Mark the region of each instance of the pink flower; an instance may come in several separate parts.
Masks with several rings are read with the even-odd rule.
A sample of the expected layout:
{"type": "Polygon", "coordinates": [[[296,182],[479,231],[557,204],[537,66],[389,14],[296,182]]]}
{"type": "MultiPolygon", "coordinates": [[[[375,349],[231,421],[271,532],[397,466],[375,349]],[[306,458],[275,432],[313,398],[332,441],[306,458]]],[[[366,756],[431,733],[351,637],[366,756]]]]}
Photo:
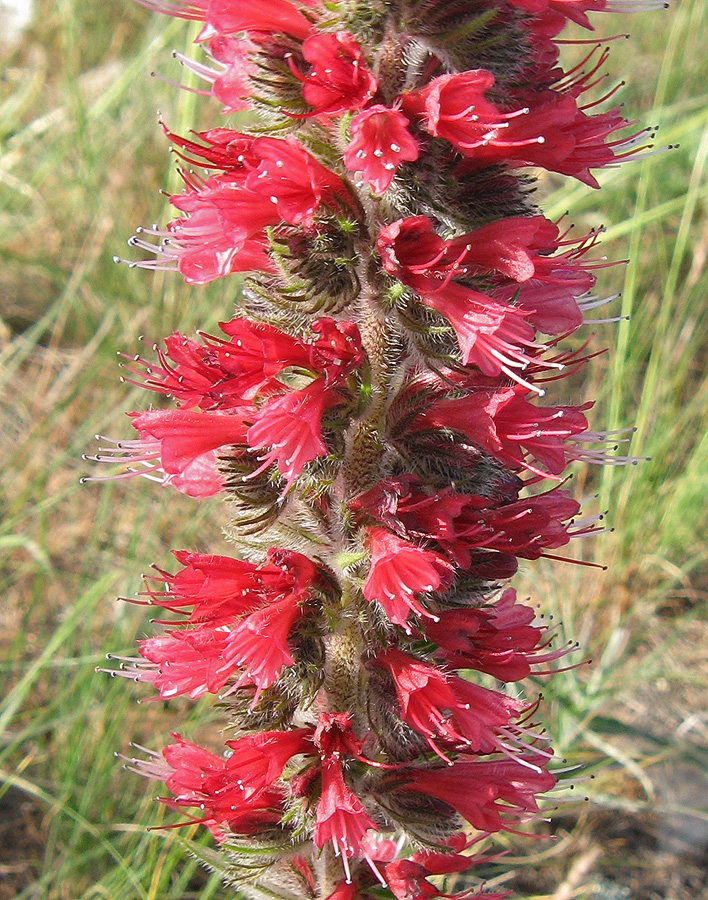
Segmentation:
{"type": "Polygon", "coordinates": [[[402,163],[415,161],[419,155],[419,147],[407,129],[409,121],[400,111],[380,105],[374,105],[356,116],[350,124],[351,140],[344,153],[343,160],[348,169],[355,172],[361,172],[364,180],[376,194],[381,194],[388,188],[397,170],[402,163]]]}
{"type": "MultiPolygon", "coordinates": [[[[250,95],[252,91],[252,77],[257,74],[257,67],[250,61],[250,55],[256,47],[248,38],[236,38],[224,36],[212,39],[209,43],[210,55],[222,66],[221,71],[214,74],[212,91],[213,96],[225,104],[221,112],[225,114],[251,108],[250,95]]],[[[196,72],[204,77],[205,67],[200,67],[196,72]]]]}
{"type": "Polygon", "coordinates": [[[187,284],[205,284],[224,276],[238,272],[261,271],[266,272],[274,270],[267,252],[269,244],[263,235],[247,237],[236,247],[222,229],[223,222],[213,209],[205,208],[189,218],[189,223],[186,227],[181,220],[175,220],[168,226],[171,236],[168,244],[162,244],[162,259],[176,259],[178,270],[187,284]],[[167,245],[170,249],[165,251],[167,245]]]}
{"type": "Polygon", "coordinates": [[[415,594],[432,592],[449,586],[453,576],[452,566],[438,554],[408,542],[381,528],[369,528],[364,531],[371,554],[371,567],[363,588],[364,597],[370,601],[377,600],[391,622],[408,630],[407,619],[411,611],[422,617],[435,618],[415,598],[415,594]]]}
{"type": "Polygon", "coordinates": [[[376,92],[378,87],[376,78],[367,70],[361,48],[351,35],[343,31],[334,33],[316,34],[306,39],[302,46],[303,58],[312,65],[312,70],[303,80],[303,97],[318,115],[335,115],[363,107],[376,92]]]}
{"type": "Polygon", "coordinates": [[[189,283],[202,284],[235,272],[254,270],[270,271],[272,267],[267,251],[268,245],[263,232],[265,226],[278,224],[279,218],[270,201],[244,188],[244,173],[211,176],[205,180],[182,172],[186,187],[185,193],[169,197],[172,205],[187,215],[169,222],[166,230],[142,229],[130,242],[132,246],[155,254],[156,258],[130,264],[144,268],[159,269],[176,268],[189,283]],[[159,239],[156,245],[141,235],[147,235],[159,239]]]}
{"type": "MultiPolygon", "coordinates": [[[[252,105],[250,98],[253,86],[252,79],[258,72],[257,66],[251,61],[250,57],[257,45],[255,41],[250,40],[245,35],[240,38],[227,35],[215,35],[208,43],[208,53],[213,65],[194,61],[180,53],[174,54],[184,68],[211,84],[211,95],[223,103],[222,114],[250,109],[252,105]]],[[[207,90],[199,93],[207,94],[207,90]]]]}
{"type": "Polygon", "coordinates": [[[246,271],[255,267],[270,269],[265,253],[265,243],[261,234],[263,227],[278,224],[279,216],[269,198],[252,191],[245,185],[244,173],[227,173],[209,177],[205,182],[191,175],[186,183],[187,192],[169,197],[172,205],[187,214],[187,218],[173,220],[168,226],[168,244],[162,244],[162,255],[177,259],[182,274],[194,283],[202,283],[235,271],[246,271]]]}

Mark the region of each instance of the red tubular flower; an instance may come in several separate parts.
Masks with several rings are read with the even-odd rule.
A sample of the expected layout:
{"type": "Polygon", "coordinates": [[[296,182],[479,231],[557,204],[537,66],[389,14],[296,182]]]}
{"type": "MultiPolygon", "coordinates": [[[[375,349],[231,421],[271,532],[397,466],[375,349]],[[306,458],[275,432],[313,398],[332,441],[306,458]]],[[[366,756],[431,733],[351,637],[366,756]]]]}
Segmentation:
{"type": "MultiPolygon", "coordinates": [[[[96,456],[86,458],[99,462],[124,463],[128,470],[117,478],[141,475],[171,486],[192,497],[208,497],[219,493],[223,487],[223,478],[217,467],[216,450],[231,444],[244,444],[247,428],[239,415],[194,412],[185,410],[152,410],[142,413],[131,413],[132,425],[141,434],[139,439],[113,442],[114,447],[100,448],[96,456]],[[132,468],[137,463],[141,464],[141,469],[132,468]]],[[[84,478],[83,482],[100,478],[84,478]]]]}
{"type": "Polygon", "coordinates": [[[298,729],[288,732],[273,731],[249,736],[226,743],[233,753],[227,760],[173,735],[178,742],[163,749],[164,764],[160,767],[153,763],[143,767],[150,776],[164,778],[166,785],[175,796],[173,800],[162,800],[169,805],[181,808],[197,807],[205,812],[199,821],[209,827],[218,840],[227,839],[226,829],[237,834],[251,834],[270,824],[275,824],[282,814],[282,790],[275,785],[288,761],[297,754],[312,752],[309,729],[298,729]]]}
{"type": "Polygon", "coordinates": [[[496,272],[516,282],[524,282],[534,276],[539,250],[555,249],[558,236],[558,228],[542,216],[514,217],[499,220],[445,242],[434,233],[432,222],[425,217],[420,216],[399,220],[383,228],[376,244],[385,270],[407,283],[424,291],[433,291],[454,275],[458,277],[496,272]]]}
{"type": "Polygon", "coordinates": [[[432,750],[439,756],[449,762],[436,744],[435,739],[442,738],[451,744],[464,743],[464,738],[455,728],[454,711],[457,706],[457,701],[444,673],[432,666],[423,663],[392,647],[371,661],[371,665],[385,669],[391,675],[396,690],[402,720],[426,738],[432,750]]]}
{"type": "Polygon", "coordinates": [[[183,173],[186,187],[186,193],[170,196],[172,206],[187,214],[182,218],[172,220],[164,231],[152,229],[139,232],[159,239],[159,244],[154,244],[141,237],[131,238],[131,245],[155,254],[157,258],[132,264],[143,268],[162,269],[176,268],[189,283],[202,284],[235,272],[257,269],[267,272],[273,267],[266,253],[267,245],[263,232],[265,226],[277,224],[279,220],[270,200],[247,189],[244,184],[245,172],[227,174],[211,176],[205,180],[183,173]]]}
{"type": "Polygon", "coordinates": [[[304,59],[311,64],[312,70],[303,80],[303,97],[318,115],[338,115],[344,112],[362,108],[376,93],[378,85],[375,77],[367,70],[360,46],[348,32],[339,32],[313,35],[303,42],[302,49],[304,59]]]}
{"type": "Polygon", "coordinates": [[[237,667],[243,668],[243,673],[236,683],[235,688],[249,683],[256,684],[256,692],[251,706],[257,705],[262,690],[272,685],[278,678],[283,668],[294,663],[286,642],[294,622],[303,614],[296,595],[289,595],[266,607],[249,614],[228,634],[223,648],[222,665],[224,670],[231,672],[237,667]]]}
{"type": "Polygon", "coordinates": [[[253,449],[266,451],[259,473],[277,463],[279,473],[286,480],[285,493],[289,490],[294,481],[308,462],[327,454],[327,448],[321,437],[321,419],[326,409],[341,402],[336,393],[327,390],[323,379],[318,379],[306,388],[289,393],[269,403],[260,410],[253,425],[247,430],[248,443],[253,449]]]}
{"type": "Polygon", "coordinates": [[[406,113],[419,119],[430,134],[447,141],[464,154],[468,155],[493,140],[508,128],[511,117],[501,111],[483,95],[494,86],[494,76],[483,68],[469,71],[438,76],[423,87],[403,94],[401,98],[402,108],[406,113]]]}
{"type": "Polygon", "coordinates": [[[344,781],[341,763],[337,756],[328,756],[322,760],[322,790],[317,806],[313,838],[315,845],[321,849],[327,842],[331,841],[336,855],[341,857],[347,880],[351,880],[349,861],[363,852],[362,841],[368,831],[377,827],[366,813],[358,799],[344,781]]]}
{"type": "Polygon", "coordinates": [[[149,580],[162,581],[168,589],[160,592],[151,589],[145,593],[150,598],[149,602],[173,611],[181,611],[192,606],[189,622],[205,621],[220,625],[230,622],[264,604],[291,595],[299,599],[307,592],[318,576],[317,567],[301,554],[272,548],[268,553],[268,561],[260,566],[230,557],[174,551],[174,557],[185,567],[173,576],[158,568],[158,576],[149,576],[149,580]]]}
{"type": "Polygon", "coordinates": [[[183,137],[170,131],[160,118],[160,126],[166,136],[175,147],[179,148],[178,155],[190,164],[211,169],[218,169],[236,175],[241,174],[244,179],[248,173],[258,165],[259,160],[251,150],[255,139],[251,136],[225,128],[217,128],[193,133],[198,141],[183,137]]]}
{"type": "Polygon", "coordinates": [[[155,637],[139,642],[139,649],[144,661],[137,661],[128,669],[123,670],[128,676],[153,685],[159,692],[161,699],[167,699],[179,695],[188,694],[191,700],[208,693],[217,693],[224,685],[232,673],[223,666],[223,655],[229,635],[220,627],[202,625],[197,628],[184,631],[171,631],[165,636],[155,637]]]}
{"type": "Polygon", "coordinates": [[[260,161],[256,169],[251,172],[246,181],[246,187],[258,197],[275,205],[279,219],[293,225],[310,225],[313,221],[313,215],[320,205],[352,207],[352,198],[341,179],[322,165],[303,149],[297,139],[291,136],[283,140],[265,137],[256,139],[251,150],[260,161]]]}
{"type": "Polygon", "coordinates": [[[439,646],[443,658],[455,668],[469,668],[484,672],[504,682],[513,682],[528,677],[534,666],[566,655],[571,648],[567,645],[556,650],[547,649],[551,639],[551,631],[546,627],[533,624],[536,615],[532,608],[517,602],[515,590],[508,588],[494,604],[488,607],[444,611],[437,622],[429,624],[425,635],[439,646]]]}
{"type": "Polygon", "coordinates": [[[538,474],[561,475],[576,451],[573,445],[567,446],[566,441],[587,431],[588,425],[584,414],[593,404],[588,403],[578,407],[544,407],[533,405],[526,400],[527,391],[517,386],[493,392],[478,391],[459,399],[445,399],[436,403],[417,420],[418,426],[450,428],[461,432],[487,452],[515,468],[527,467],[538,474]],[[527,462],[529,457],[545,468],[541,470],[527,462]]]}
{"type": "Polygon", "coordinates": [[[498,693],[464,681],[456,676],[446,675],[434,666],[423,663],[395,648],[390,648],[373,660],[372,664],[386,669],[392,677],[396,689],[402,720],[427,738],[430,747],[437,755],[449,762],[436,743],[441,740],[444,745],[473,752],[491,753],[501,748],[500,741],[496,733],[497,729],[509,725],[512,716],[518,714],[522,708],[520,704],[498,693]]]}
{"type": "Polygon", "coordinates": [[[561,15],[588,29],[592,29],[592,24],[586,15],[587,11],[605,11],[607,7],[607,0],[508,0],[512,5],[521,9],[525,12],[536,15],[543,13],[549,10],[561,15]]]}
{"type": "Polygon", "coordinates": [[[376,194],[383,193],[389,186],[400,165],[404,162],[412,162],[418,159],[420,147],[407,129],[409,121],[400,111],[375,104],[356,116],[349,125],[352,138],[343,155],[344,164],[350,171],[361,172],[364,180],[376,194]]]}
{"type": "Polygon", "coordinates": [[[206,7],[203,19],[207,24],[198,37],[200,41],[211,40],[216,36],[230,35],[245,32],[257,39],[260,34],[285,33],[301,40],[307,37],[311,29],[311,23],[287,0],[245,0],[236,4],[229,0],[199,0],[199,4],[206,7]]]}
{"type": "MultiPolygon", "coordinates": [[[[256,45],[246,38],[237,38],[226,36],[220,36],[209,41],[209,53],[217,64],[221,64],[218,71],[214,73],[212,84],[212,95],[224,104],[222,114],[251,109],[250,97],[252,86],[252,79],[257,73],[257,68],[249,59],[256,45]]],[[[205,67],[200,67],[197,73],[205,78],[205,67]]]]}
{"type": "Polygon", "coordinates": [[[518,165],[536,165],[548,170],[575,177],[592,187],[600,186],[588,169],[603,167],[632,153],[636,135],[608,144],[605,138],[630,124],[615,110],[590,116],[577,106],[574,96],[551,90],[538,94],[529,93],[528,106],[521,106],[511,111],[501,111],[483,95],[494,86],[494,76],[482,69],[440,76],[422,88],[402,95],[402,106],[405,112],[419,117],[430,134],[448,141],[468,159],[459,172],[464,172],[497,162],[508,162],[518,165]]]}
{"type": "Polygon", "coordinates": [[[427,618],[435,618],[416,601],[415,594],[432,592],[450,585],[453,575],[452,566],[439,555],[403,540],[381,528],[368,528],[365,533],[371,554],[371,567],[362,590],[365,598],[370,601],[377,600],[391,622],[408,630],[407,619],[410,611],[427,618]]]}
{"type": "MultiPolygon", "coordinates": [[[[139,432],[141,441],[158,441],[160,446],[160,464],[166,475],[181,476],[183,480],[188,479],[190,467],[201,458],[226,445],[244,443],[246,436],[246,428],[240,416],[215,413],[192,412],[181,410],[154,410],[141,413],[133,413],[131,425],[139,432]]],[[[172,478],[165,483],[175,483],[172,478]]]]}
{"type": "Polygon", "coordinates": [[[345,877],[336,884],[334,891],[324,900],[354,900],[357,896],[358,884],[356,881],[352,880],[347,881],[345,877]]]}
{"type": "Polygon", "coordinates": [[[461,353],[461,360],[464,365],[476,365],[484,375],[495,377],[503,374],[523,385],[530,387],[518,372],[528,367],[534,353],[543,347],[534,341],[535,333],[533,327],[526,322],[527,314],[515,307],[503,305],[480,293],[455,283],[450,283],[446,287],[421,297],[424,304],[438,311],[448,319],[455,332],[461,353]]]}
{"type": "Polygon", "coordinates": [[[444,894],[427,880],[427,876],[468,871],[478,860],[453,854],[431,854],[417,853],[410,859],[399,859],[384,866],[384,874],[387,885],[397,900],[426,900],[437,897],[450,898],[462,900],[505,900],[509,895],[478,890],[471,894],[472,888],[453,894],[444,894]],[[432,856],[443,864],[430,870],[427,864],[432,856]],[[416,861],[415,857],[425,858],[426,864],[416,861]]]}
{"type": "Polygon", "coordinates": [[[440,896],[440,891],[426,880],[427,870],[420,864],[408,859],[400,859],[385,865],[384,870],[386,883],[397,900],[420,900],[420,898],[431,898],[440,896]]]}
{"type": "Polygon", "coordinates": [[[364,359],[364,352],[358,327],[352,322],[338,321],[328,318],[322,318],[314,321],[311,326],[311,331],[318,336],[312,345],[310,364],[313,370],[324,375],[327,386],[339,383],[361,365],[364,359]]]}
{"type": "MultiPolygon", "coordinates": [[[[580,506],[567,492],[555,489],[546,493],[508,502],[499,502],[479,495],[457,494],[449,490],[435,493],[425,493],[417,479],[411,478],[405,480],[389,479],[349,503],[353,510],[365,512],[399,531],[426,541],[435,541],[460,568],[467,570],[476,566],[475,550],[484,548],[527,559],[537,559],[548,549],[555,549],[567,543],[573,535],[569,530],[572,518],[579,512],[580,506]]],[[[387,532],[382,532],[394,550],[400,543],[404,549],[411,545],[387,532]]],[[[364,595],[368,598],[365,584],[364,595]]]]}
{"type": "Polygon", "coordinates": [[[412,773],[408,782],[401,785],[400,790],[419,792],[436,798],[448,804],[479,831],[491,833],[515,827],[534,818],[539,813],[538,796],[550,790],[555,784],[555,777],[545,769],[546,759],[535,756],[519,762],[507,759],[490,761],[456,761],[455,766],[442,769],[422,768],[412,773]]]}

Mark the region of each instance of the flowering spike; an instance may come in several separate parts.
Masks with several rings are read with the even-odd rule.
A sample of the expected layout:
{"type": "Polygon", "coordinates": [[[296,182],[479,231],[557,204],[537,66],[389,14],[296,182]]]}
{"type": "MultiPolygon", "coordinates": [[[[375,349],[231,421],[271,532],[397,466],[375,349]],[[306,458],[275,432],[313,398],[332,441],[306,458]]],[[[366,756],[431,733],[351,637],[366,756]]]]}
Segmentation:
{"type": "Polygon", "coordinates": [[[234,557],[176,550],[177,572],[154,568],[135,602],[159,606],[163,631],[138,643],[139,656],[112,656],[111,673],[151,685],[154,698],[218,696],[231,734],[221,755],[175,736],[162,752],[126,759],[129,769],[166,784],[164,802],[188,823],[202,823],[224,847],[227,878],[262,897],[311,900],[501,900],[470,874],[462,894],[447,894],[435,879],[499,858],[490,848],[494,833],[530,826],[556,782],[548,737],[535,721],[541,697],[524,697],[523,678],[564,670],[555,664],[577,646],[554,643],[557,634],[504,584],[522,559],[571,559],[552,552],[603,529],[592,511],[585,515],[569,489],[567,468],[578,461],[618,465],[637,461],[614,455],[625,436],[589,429],[590,404],[540,398],[594,357],[584,337],[565,343],[608,298],[595,291],[602,269],[613,264],[597,254],[602,228],[576,238],[568,223],[546,219],[528,190],[537,167],[598,187],[596,171],[647,153],[647,134],[624,119],[602,74],[610,51],[594,40],[582,63],[563,70],[559,36],[567,21],[592,29],[594,13],[653,8],[655,0],[482,0],[468,5],[425,2],[334,4],[313,0],[137,0],[156,12],[201,23],[196,60],[177,53],[175,59],[203,82],[196,95],[213,99],[212,113],[249,110],[243,132],[220,126],[183,136],[159,123],[181,164],[182,190],[168,198],[176,216],[163,227],[139,228],[131,241],[138,268],[171,270],[194,286],[246,273],[236,316],[224,307],[220,335],[173,333],[148,354],[123,355],[125,377],[177,407],[130,413],[138,438],[102,442],[93,460],[123,466],[116,479],[140,474],[196,498],[220,495],[227,500],[234,557]]]}

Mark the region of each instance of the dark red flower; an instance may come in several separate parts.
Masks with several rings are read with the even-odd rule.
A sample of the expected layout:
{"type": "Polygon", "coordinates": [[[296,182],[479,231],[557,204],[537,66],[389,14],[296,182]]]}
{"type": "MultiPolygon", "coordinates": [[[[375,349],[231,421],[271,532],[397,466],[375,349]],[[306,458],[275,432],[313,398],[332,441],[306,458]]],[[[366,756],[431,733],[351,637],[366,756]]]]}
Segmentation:
{"type": "Polygon", "coordinates": [[[421,297],[423,303],[439,312],[447,318],[455,331],[463,365],[476,365],[483,374],[493,377],[503,374],[523,385],[531,387],[520,374],[530,363],[534,353],[543,348],[534,341],[535,333],[533,328],[526,320],[528,314],[516,307],[498,303],[487,296],[464,286],[451,282],[444,287],[421,297]]]}
{"type": "Polygon", "coordinates": [[[469,668],[484,672],[502,681],[511,682],[526,678],[531,672],[533,666],[566,656],[571,648],[571,644],[555,650],[549,649],[551,634],[549,627],[534,625],[535,611],[530,607],[517,602],[516,591],[508,588],[494,604],[485,607],[443,611],[438,622],[428,624],[425,636],[438,645],[446,662],[457,668],[469,668]]]}
{"type": "Polygon", "coordinates": [[[516,282],[524,282],[533,277],[539,250],[555,249],[559,229],[542,216],[514,217],[499,220],[449,240],[443,240],[433,231],[433,223],[426,217],[418,216],[397,221],[383,228],[376,244],[385,270],[407,283],[424,291],[433,291],[451,277],[471,276],[496,272],[516,282]]]}
{"type": "Polygon", "coordinates": [[[532,404],[526,399],[527,391],[521,387],[508,388],[493,392],[477,391],[458,399],[442,399],[420,416],[417,422],[418,427],[449,428],[461,432],[487,452],[515,468],[527,467],[538,474],[561,475],[576,452],[575,446],[565,442],[587,431],[588,425],[584,414],[593,404],[589,403],[578,407],[545,407],[532,404]],[[545,468],[541,469],[528,462],[529,457],[545,468]]]}

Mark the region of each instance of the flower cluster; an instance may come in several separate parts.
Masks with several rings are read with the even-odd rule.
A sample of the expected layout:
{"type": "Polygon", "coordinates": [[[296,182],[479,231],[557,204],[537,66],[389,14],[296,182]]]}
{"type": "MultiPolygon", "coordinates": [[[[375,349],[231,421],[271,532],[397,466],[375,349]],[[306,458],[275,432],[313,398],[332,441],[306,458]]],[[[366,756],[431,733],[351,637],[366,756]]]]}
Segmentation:
{"type": "Polygon", "coordinates": [[[646,147],[646,132],[632,128],[601,86],[607,53],[596,46],[568,73],[560,65],[557,38],[568,20],[590,29],[589,13],[631,8],[631,0],[342,0],[138,0],[158,12],[203,23],[197,41],[205,60],[177,59],[206,82],[225,113],[248,111],[244,131],[221,127],[182,137],[161,124],[183,165],[183,191],[169,198],[176,215],[164,228],[140,229],[130,243],[149,256],[130,265],[175,270],[194,285],[245,273],[235,317],[220,324],[221,336],[171,334],[150,358],[126,356],[127,379],[175,404],[130,414],[137,438],[103,441],[93,460],[122,465],[121,477],[141,474],[197,499],[219,495],[229,501],[233,557],[176,551],[177,572],[154,569],[140,600],[175,617],[110,671],[149,685],[161,698],[219,696],[230,739],[217,755],[174,734],[174,742],[129,766],[166,784],[165,804],[208,827],[225,851],[227,873],[255,897],[418,900],[436,897],[500,898],[468,874],[463,894],[449,895],[442,880],[490,863],[480,845],[498,831],[524,829],[556,782],[548,739],[535,722],[538,705],[514,685],[531,674],[548,674],[573,646],[555,647],[553,631],[505,584],[522,560],[552,557],[572,540],[599,530],[561,482],[572,461],[623,464],[616,435],[588,430],[588,404],[564,405],[543,399],[557,379],[572,374],[590,358],[582,341],[568,339],[605,300],[594,295],[598,231],[576,238],[563,222],[546,219],[531,194],[533,170],[541,168],[598,187],[594,170],[634,157],[646,147]],[[257,845],[259,867],[248,862],[257,845]]]}

